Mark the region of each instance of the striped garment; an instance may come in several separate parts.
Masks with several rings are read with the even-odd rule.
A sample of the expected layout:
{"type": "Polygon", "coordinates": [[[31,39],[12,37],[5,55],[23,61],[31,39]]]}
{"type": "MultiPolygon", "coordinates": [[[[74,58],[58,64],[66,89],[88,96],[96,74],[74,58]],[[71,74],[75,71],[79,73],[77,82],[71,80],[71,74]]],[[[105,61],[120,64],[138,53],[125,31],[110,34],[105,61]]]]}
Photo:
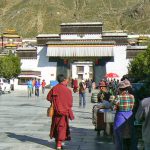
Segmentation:
{"type": "Polygon", "coordinates": [[[114,109],[120,111],[131,111],[133,108],[135,100],[133,95],[130,94],[126,91],[122,92],[121,94],[116,97],[114,109]]]}

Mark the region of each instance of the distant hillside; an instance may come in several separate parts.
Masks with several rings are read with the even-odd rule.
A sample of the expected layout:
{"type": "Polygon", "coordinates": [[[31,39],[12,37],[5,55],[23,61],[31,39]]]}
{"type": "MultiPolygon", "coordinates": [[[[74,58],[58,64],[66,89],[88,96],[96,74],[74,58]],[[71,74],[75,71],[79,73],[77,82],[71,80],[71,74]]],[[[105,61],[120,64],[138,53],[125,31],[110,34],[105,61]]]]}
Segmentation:
{"type": "Polygon", "coordinates": [[[149,28],[150,20],[150,0],[0,0],[0,32],[2,32],[6,29],[16,29],[19,34],[24,37],[33,37],[41,33],[60,33],[59,28],[60,30],[59,24],[67,22],[83,22],[102,21],[104,25],[104,30],[117,30],[119,29],[128,30],[128,32],[143,33],[150,33],[150,26],[149,28]]]}

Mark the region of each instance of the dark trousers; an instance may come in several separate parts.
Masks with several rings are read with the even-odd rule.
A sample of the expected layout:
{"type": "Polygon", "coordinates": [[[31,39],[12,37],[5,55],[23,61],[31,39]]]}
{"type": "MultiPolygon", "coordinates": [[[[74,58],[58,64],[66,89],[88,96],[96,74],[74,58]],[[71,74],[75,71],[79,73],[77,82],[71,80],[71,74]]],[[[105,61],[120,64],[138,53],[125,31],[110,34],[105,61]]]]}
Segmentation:
{"type": "Polygon", "coordinates": [[[39,88],[35,88],[35,95],[38,96],[39,96],[39,88]]]}
{"type": "Polygon", "coordinates": [[[88,90],[90,94],[92,90],[92,87],[89,87],[88,90]]]}
{"type": "Polygon", "coordinates": [[[85,93],[80,93],[79,96],[79,107],[83,107],[81,106],[85,107],[86,105],[85,93]]]}

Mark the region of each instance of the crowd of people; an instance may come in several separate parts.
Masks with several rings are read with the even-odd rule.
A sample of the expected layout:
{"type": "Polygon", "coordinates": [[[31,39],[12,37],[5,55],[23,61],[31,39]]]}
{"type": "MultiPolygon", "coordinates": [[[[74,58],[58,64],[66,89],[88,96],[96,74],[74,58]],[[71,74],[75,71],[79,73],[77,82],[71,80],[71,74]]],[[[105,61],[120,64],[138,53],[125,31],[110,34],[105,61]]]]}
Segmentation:
{"type": "MultiPolygon", "coordinates": [[[[116,111],[113,126],[113,131],[115,147],[116,150],[138,150],[137,145],[137,140],[135,128],[135,119],[139,121],[143,121],[143,130],[142,130],[144,145],[144,150],[150,150],[150,138],[149,134],[150,124],[150,98],[146,98],[143,100],[141,100],[139,108],[135,111],[134,109],[135,105],[135,99],[132,90],[132,86],[129,80],[125,78],[122,78],[121,81],[113,79],[109,80],[107,79],[103,79],[100,81],[98,86],[95,86],[91,80],[82,81],[78,83],[78,81],[76,78],[72,83],[72,87],[74,93],[78,92],[79,96],[79,107],[86,108],[86,97],[87,87],[90,94],[93,88],[98,88],[99,92],[97,95],[98,105],[102,104],[101,105],[103,109],[110,109],[116,111]]],[[[66,140],[70,140],[72,138],[70,137],[69,120],[74,120],[74,115],[72,109],[73,103],[72,90],[67,87],[68,81],[63,74],[59,74],[57,78],[59,83],[50,90],[47,96],[47,100],[53,103],[54,109],[54,114],[52,118],[52,121],[50,133],[50,138],[55,138],[56,146],[56,150],[62,150],[62,142],[66,140]]]]}
{"type": "Polygon", "coordinates": [[[28,96],[29,97],[31,97],[33,93],[34,95],[35,93],[35,96],[39,97],[40,91],[40,86],[42,88],[42,92],[44,95],[46,83],[44,79],[43,79],[41,83],[40,80],[41,79],[29,79],[27,82],[28,96]]]}

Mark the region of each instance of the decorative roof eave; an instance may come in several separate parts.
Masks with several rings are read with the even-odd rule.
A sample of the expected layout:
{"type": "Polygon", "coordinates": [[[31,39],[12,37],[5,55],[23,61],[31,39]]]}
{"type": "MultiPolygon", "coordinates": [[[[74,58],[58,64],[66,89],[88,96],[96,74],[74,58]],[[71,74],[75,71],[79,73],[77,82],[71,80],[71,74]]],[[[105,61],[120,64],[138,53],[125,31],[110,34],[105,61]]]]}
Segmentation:
{"type": "Polygon", "coordinates": [[[19,47],[19,48],[15,50],[17,51],[36,51],[38,50],[34,47],[24,47],[26,48],[19,47]]]}
{"type": "Polygon", "coordinates": [[[61,36],[58,34],[38,34],[40,35],[36,36],[36,38],[56,38],[57,36],[57,38],[61,36]]]}
{"type": "Polygon", "coordinates": [[[89,25],[103,25],[103,23],[101,22],[75,22],[73,23],[63,23],[59,25],[62,26],[76,26],[89,25]]]}
{"type": "Polygon", "coordinates": [[[6,44],[5,43],[5,47],[17,47],[17,44],[11,43],[13,44],[8,44],[10,43],[6,44]]]}
{"type": "Polygon", "coordinates": [[[7,34],[2,36],[4,37],[2,38],[22,38],[18,35],[13,35],[7,34]]]}
{"type": "Polygon", "coordinates": [[[41,75],[41,71],[37,70],[22,70],[20,74],[21,75],[31,75],[32,74],[41,75]]]}
{"type": "Polygon", "coordinates": [[[21,72],[18,76],[18,78],[40,78],[41,76],[41,71],[29,70],[25,70],[21,71],[21,72]]]}
{"type": "Polygon", "coordinates": [[[88,45],[92,46],[97,45],[101,46],[102,45],[108,45],[106,46],[111,45],[109,46],[114,45],[117,43],[114,41],[83,41],[85,40],[81,41],[82,40],[78,41],[49,41],[45,44],[49,46],[50,45],[63,45],[67,46],[68,45],[73,45],[73,46],[77,45],[75,46],[79,45],[77,46],[84,45],[88,45]]]}
{"type": "Polygon", "coordinates": [[[137,51],[139,50],[136,51],[134,50],[135,51],[131,50],[129,51],[127,51],[127,53],[126,58],[129,59],[136,57],[138,54],[144,52],[144,50],[137,51]]]}
{"type": "Polygon", "coordinates": [[[146,50],[148,47],[149,46],[127,46],[127,50],[146,50]]]}
{"type": "Polygon", "coordinates": [[[102,33],[102,37],[126,37],[127,39],[128,35],[127,33],[121,33],[115,32],[117,33],[102,33]]]}
{"type": "Polygon", "coordinates": [[[45,56],[52,57],[100,57],[111,56],[115,55],[113,53],[113,46],[99,46],[101,45],[93,46],[78,46],[80,45],[76,46],[48,46],[47,49],[47,55],[45,56]]]}

